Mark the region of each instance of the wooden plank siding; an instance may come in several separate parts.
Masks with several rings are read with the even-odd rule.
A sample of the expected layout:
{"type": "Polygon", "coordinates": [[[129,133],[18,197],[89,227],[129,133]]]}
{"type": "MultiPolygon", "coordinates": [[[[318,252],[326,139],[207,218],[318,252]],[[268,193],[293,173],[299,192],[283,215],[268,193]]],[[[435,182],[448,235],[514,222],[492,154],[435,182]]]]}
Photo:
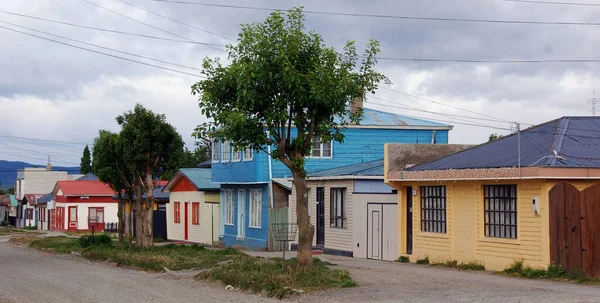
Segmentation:
{"type": "MultiPolygon", "coordinates": [[[[167,236],[169,240],[185,241],[185,207],[185,203],[188,203],[187,219],[188,225],[188,241],[192,242],[212,245],[213,241],[218,241],[219,219],[219,204],[206,203],[207,199],[204,192],[200,191],[185,191],[181,192],[170,192],[170,203],[166,204],[167,218],[167,236]],[[199,202],[199,225],[192,224],[192,202],[199,202]],[[174,223],[174,202],[180,202],[180,209],[181,218],[180,223],[174,223]]],[[[213,194],[210,198],[208,202],[218,202],[218,194],[213,194]]]]}

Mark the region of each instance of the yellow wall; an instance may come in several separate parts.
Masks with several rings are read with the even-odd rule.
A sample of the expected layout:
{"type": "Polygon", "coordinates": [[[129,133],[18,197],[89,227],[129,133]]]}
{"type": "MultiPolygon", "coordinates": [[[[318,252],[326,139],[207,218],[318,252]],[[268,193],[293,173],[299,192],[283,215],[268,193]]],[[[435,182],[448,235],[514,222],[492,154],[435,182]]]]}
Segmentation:
{"type": "MultiPolygon", "coordinates": [[[[497,270],[502,270],[516,260],[523,259],[526,265],[537,267],[546,267],[550,262],[549,223],[548,192],[559,180],[514,180],[504,182],[460,181],[428,183],[424,182],[397,182],[393,184],[398,190],[399,205],[398,210],[399,220],[398,235],[399,239],[398,250],[400,255],[406,255],[406,214],[406,186],[410,186],[417,191],[417,195],[412,197],[413,201],[413,252],[411,256],[411,262],[428,256],[431,262],[454,260],[461,262],[479,261],[485,265],[486,269],[497,270]],[[517,239],[503,239],[484,237],[484,207],[483,186],[496,184],[517,184],[517,239]],[[422,232],[420,224],[420,194],[419,187],[429,185],[446,185],[447,234],[440,233],[422,232]],[[532,203],[533,197],[538,197],[540,204],[538,214],[534,214],[532,203]]],[[[591,181],[576,181],[569,181],[581,190],[595,183],[591,181]]]]}

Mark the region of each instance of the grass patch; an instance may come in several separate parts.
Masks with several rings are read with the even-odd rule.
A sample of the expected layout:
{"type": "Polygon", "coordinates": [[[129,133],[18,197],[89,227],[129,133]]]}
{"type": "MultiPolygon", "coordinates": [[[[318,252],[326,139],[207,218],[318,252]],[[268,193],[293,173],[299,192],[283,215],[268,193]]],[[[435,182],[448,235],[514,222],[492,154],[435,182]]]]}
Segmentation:
{"type": "Polygon", "coordinates": [[[313,260],[313,267],[309,268],[299,267],[295,258],[284,261],[287,270],[283,272],[280,258],[266,259],[259,259],[244,255],[237,255],[228,263],[199,274],[195,279],[220,281],[225,284],[244,290],[248,290],[257,293],[265,293],[270,296],[276,297],[281,299],[293,294],[299,289],[310,291],[334,288],[341,288],[354,287],[358,285],[346,270],[329,269],[327,263],[315,258],[313,260]]]}
{"type": "Polygon", "coordinates": [[[428,256],[422,259],[417,260],[416,263],[417,264],[430,264],[430,260],[429,260],[428,256]]]}
{"type": "Polygon", "coordinates": [[[468,270],[481,271],[485,270],[485,269],[484,265],[476,261],[473,261],[464,263],[458,263],[458,261],[454,260],[450,260],[445,262],[441,262],[431,263],[431,266],[439,266],[443,267],[454,268],[464,270],[468,270]]]}
{"type": "Polygon", "coordinates": [[[19,233],[23,233],[26,231],[19,229],[14,229],[10,228],[12,229],[1,229],[0,232],[0,236],[13,235],[11,234],[19,233]]]}
{"type": "Polygon", "coordinates": [[[161,243],[166,242],[166,240],[159,236],[159,237],[154,238],[154,243],[161,243]]]}
{"type": "Polygon", "coordinates": [[[42,238],[34,239],[29,245],[30,247],[42,250],[48,250],[53,251],[59,254],[69,254],[73,252],[78,252],[82,251],[82,249],[77,238],[71,238],[64,236],[60,237],[54,237],[42,238]]]}
{"type": "Polygon", "coordinates": [[[32,230],[36,230],[38,229],[37,226],[26,226],[28,227],[24,227],[21,229],[28,231],[32,230]]]}
{"type": "Polygon", "coordinates": [[[405,263],[409,263],[410,261],[409,257],[407,256],[400,256],[396,261],[396,262],[405,263]]]}
{"type": "Polygon", "coordinates": [[[510,265],[503,271],[501,273],[513,276],[516,276],[531,279],[548,279],[573,282],[583,284],[600,284],[600,279],[591,278],[586,276],[582,270],[578,270],[567,272],[560,266],[555,264],[549,265],[547,269],[539,268],[533,268],[528,266],[524,266],[522,260],[517,260],[510,265]]]}

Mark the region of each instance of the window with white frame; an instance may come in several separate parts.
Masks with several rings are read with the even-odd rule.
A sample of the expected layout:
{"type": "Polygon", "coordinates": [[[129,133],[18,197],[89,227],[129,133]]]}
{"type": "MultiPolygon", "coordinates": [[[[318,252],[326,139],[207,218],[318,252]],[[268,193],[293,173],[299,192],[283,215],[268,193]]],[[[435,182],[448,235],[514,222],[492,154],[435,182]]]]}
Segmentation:
{"type": "Polygon", "coordinates": [[[332,157],[332,145],[331,141],[327,142],[323,142],[322,143],[321,138],[317,137],[313,140],[313,145],[311,153],[311,157],[314,158],[328,158],[332,157]]]}
{"type": "Polygon", "coordinates": [[[243,157],[243,161],[252,161],[253,159],[253,149],[251,148],[246,148],[244,151],[243,157]]]}
{"type": "Polygon", "coordinates": [[[234,211],[233,194],[233,190],[225,190],[224,192],[225,196],[224,205],[225,224],[233,225],[234,223],[234,211]]]}
{"type": "Polygon", "coordinates": [[[230,143],[229,141],[226,141],[222,142],[221,158],[221,162],[229,162],[230,158],[231,149],[230,147],[230,143]]]}
{"type": "Polygon", "coordinates": [[[261,190],[251,190],[250,193],[250,215],[249,226],[251,227],[255,227],[260,228],[261,226],[261,215],[262,209],[261,211],[262,202],[261,204],[262,198],[262,194],[261,190]]]}
{"type": "Polygon", "coordinates": [[[341,228],[346,228],[346,196],[346,188],[332,188],[330,195],[330,227],[341,228]]]}
{"type": "Polygon", "coordinates": [[[232,148],[232,162],[238,162],[240,161],[242,156],[242,152],[237,150],[234,148],[232,148]]]}
{"type": "Polygon", "coordinates": [[[215,140],[213,140],[212,143],[212,162],[219,162],[220,160],[221,146],[219,141],[215,140]]]}

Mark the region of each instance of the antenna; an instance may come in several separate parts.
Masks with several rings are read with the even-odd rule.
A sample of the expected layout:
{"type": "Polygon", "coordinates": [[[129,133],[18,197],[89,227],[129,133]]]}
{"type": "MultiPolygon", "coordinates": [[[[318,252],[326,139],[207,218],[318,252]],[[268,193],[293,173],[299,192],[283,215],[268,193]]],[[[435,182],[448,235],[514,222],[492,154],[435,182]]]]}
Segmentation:
{"type": "Polygon", "coordinates": [[[590,112],[591,110],[592,116],[596,116],[597,108],[596,106],[599,101],[598,98],[595,97],[595,90],[593,90],[593,96],[589,101],[588,99],[588,103],[590,103],[591,107],[590,112]]]}

